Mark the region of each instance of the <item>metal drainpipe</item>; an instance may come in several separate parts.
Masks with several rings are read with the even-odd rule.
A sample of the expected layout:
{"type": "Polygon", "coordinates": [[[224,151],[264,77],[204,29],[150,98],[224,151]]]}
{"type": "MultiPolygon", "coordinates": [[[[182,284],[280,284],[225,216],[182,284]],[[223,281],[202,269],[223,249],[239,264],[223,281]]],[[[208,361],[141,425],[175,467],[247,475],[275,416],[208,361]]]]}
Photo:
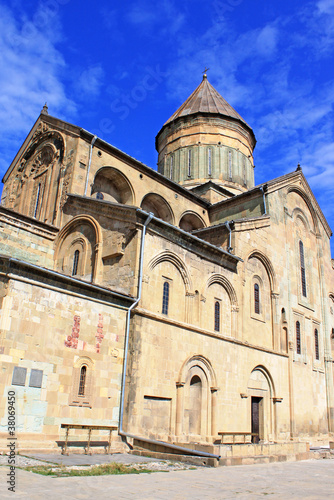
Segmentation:
{"type": "Polygon", "coordinates": [[[128,309],[126,320],[125,342],[124,359],[121,395],[120,408],[119,427],[118,434],[122,436],[128,437],[149,443],[158,445],[162,445],[168,448],[189,453],[190,455],[194,455],[204,457],[220,459],[219,455],[212,454],[179,446],[165,442],[142,437],[124,431],[123,428],[124,406],[124,401],[125,387],[127,363],[129,339],[129,332],[130,326],[131,312],[135,306],[136,307],[140,300],[141,296],[144,247],[146,231],[148,225],[152,219],[157,220],[152,213],[148,214],[141,209],[137,209],[137,212],[148,215],[143,227],[140,252],[140,260],[138,280],[138,290],[137,299],[128,309]]]}
{"type": "Polygon", "coordinates": [[[266,206],[265,193],[264,188],[265,187],[261,186],[260,189],[263,195],[264,211],[264,215],[267,215],[266,206]]]}
{"type": "Polygon", "coordinates": [[[95,134],[90,144],[89,157],[88,168],[86,178],[85,188],[84,195],[85,196],[87,195],[88,181],[91,164],[92,156],[92,152],[94,144],[97,138],[97,137],[95,134]]]}
{"type": "Polygon", "coordinates": [[[120,405],[119,430],[119,434],[123,436],[123,425],[124,403],[125,384],[127,364],[128,350],[129,338],[130,318],[132,309],[139,303],[141,297],[142,283],[143,258],[145,237],[146,233],[146,229],[153,217],[153,213],[149,213],[147,218],[143,226],[142,238],[141,239],[140,256],[138,280],[138,289],[137,298],[135,302],[130,306],[127,312],[126,321],[125,341],[124,362],[122,380],[121,398],[120,405]]]}
{"type": "Polygon", "coordinates": [[[232,232],[231,228],[229,224],[234,222],[232,219],[231,221],[227,221],[224,223],[229,232],[229,239],[228,252],[231,253],[233,248],[232,249],[231,242],[231,236],[232,232]]]}

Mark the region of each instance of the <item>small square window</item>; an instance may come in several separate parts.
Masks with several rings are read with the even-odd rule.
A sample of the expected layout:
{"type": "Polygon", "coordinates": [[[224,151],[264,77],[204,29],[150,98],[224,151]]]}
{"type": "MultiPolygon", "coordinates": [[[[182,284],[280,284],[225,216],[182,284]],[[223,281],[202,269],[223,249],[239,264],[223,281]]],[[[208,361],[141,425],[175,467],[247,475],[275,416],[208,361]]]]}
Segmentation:
{"type": "Polygon", "coordinates": [[[31,372],[30,376],[29,385],[30,387],[41,388],[42,384],[43,372],[42,370],[32,369],[31,372]]]}
{"type": "Polygon", "coordinates": [[[27,369],[22,367],[14,367],[13,375],[12,380],[12,385],[24,386],[25,384],[27,369]]]}

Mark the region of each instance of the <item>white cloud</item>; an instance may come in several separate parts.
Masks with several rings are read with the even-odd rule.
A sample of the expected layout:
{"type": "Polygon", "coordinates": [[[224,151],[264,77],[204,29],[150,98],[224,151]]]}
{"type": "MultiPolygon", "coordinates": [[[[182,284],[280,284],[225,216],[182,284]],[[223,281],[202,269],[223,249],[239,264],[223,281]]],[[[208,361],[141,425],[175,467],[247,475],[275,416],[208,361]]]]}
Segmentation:
{"type": "Polygon", "coordinates": [[[88,68],[83,71],[78,79],[76,83],[76,90],[81,94],[85,94],[85,97],[90,96],[95,96],[99,95],[103,83],[104,75],[104,71],[101,65],[96,65],[88,68]]]}
{"type": "Polygon", "coordinates": [[[317,4],[318,9],[320,13],[323,13],[333,15],[334,13],[334,0],[320,0],[317,4]]]}
{"type": "Polygon", "coordinates": [[[298,9],[298,16],[279,16],[270,23],[240,33],[225,19],[213,19],[212,24],[207,31],[195,40],[179,35],[177,41],[179,48],[179,58],[171,72],[168,83],[169,97],[179,106],[194,89],[194,80],[198,85],[201,80],[201,73],[206,65],[212,69],[208,74],[209,80],[225,98],[253,128],[258,141],[255,153],[256,179],[258,183],[295,170],[299,161],[308,180],[327,216],[334,215],[331,201],[334,193],[334,150],[333,123],[334,77],[330,69],[333,63],[332,54],[334,43],[334,19],[333,12],[334,0],[322,0],[316,4],[310,2],[298,9]]]}
{"type": "Polygon", "coordinates": [[[180,4],[176,5],[170,0],[161,0],[158,7],[153,6],[152,2],[147,2],[146,0],[142,0],[129,7],[126,17],[130,23],[139,27],[143,30],[147,30],[149,32],[157,31],[157,26],[159,26],[159,35],[175,35],[181,28],[185,20],[185,15],[180,10],[180,4]]]}
{"type": "Polygon", "coordinates": [[[264,56],[272,56],[275,51],[277,46],[278,32],[277,28],[270,25],[266,25],[260,32],[257,37],[256,46],[258,53],[264,56]]]}
{"type": "Polygon", "coordinates": [[[134,24],[138,25],[155,23],[158,19],[158,15],[157,11],[151,8],[149,10],[148,6],[134,5],[129,11],[127,16],[129,21],[134,24]]]}
{"type": "Polygon", "coordinates": [[[8,166],[13,150],[17,149],[38,116],[45,102],[49,105],[50,114],[61,116],[65,113],[69,115],[75,113],[76,107],[73,101],[67,97],[61,75],[66,71],[66,64],[62,56],[56,47],[56,41],[60,32],[57,15],[46,11],[37,10],[32,21],[27,19],[15,20],[13,13],[0,3],[0,66],[2,70],[0,74],[0,86],[2,90],[0,96],[0,145],[2,152],[2,163],[1,174],[3,174],[4,162],[8,166]],[[48,29],[51,22],[54,29],[48,29]]]}

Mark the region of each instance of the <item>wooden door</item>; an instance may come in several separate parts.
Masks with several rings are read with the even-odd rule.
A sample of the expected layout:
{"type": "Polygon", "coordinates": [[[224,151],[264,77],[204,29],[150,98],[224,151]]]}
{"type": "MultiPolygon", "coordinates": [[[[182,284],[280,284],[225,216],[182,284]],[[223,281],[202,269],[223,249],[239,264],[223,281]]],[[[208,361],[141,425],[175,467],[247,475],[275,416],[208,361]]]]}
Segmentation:
{"type": "Polygon", "coordinates": [[[251,430],[252,434],[257,434],[257,436],[252,436],[252,442],[257,444],[262,437],[261,435],[262,433],[262,413],[263,403],[262,405],[263,398],[257,397],[252,397],[251,400],[251,430]]]}

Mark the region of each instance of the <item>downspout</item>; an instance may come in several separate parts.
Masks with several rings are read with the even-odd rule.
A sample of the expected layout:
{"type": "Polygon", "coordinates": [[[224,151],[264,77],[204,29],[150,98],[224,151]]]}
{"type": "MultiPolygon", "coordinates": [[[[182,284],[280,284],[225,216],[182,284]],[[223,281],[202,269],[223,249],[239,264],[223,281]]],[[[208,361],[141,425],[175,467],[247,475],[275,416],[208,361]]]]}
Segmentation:
{"type": "Polygon", "coordinates": [[[89,157],[88,168],[87,172],[86,179],[85,187],[84,196],[87,196],[88,180],[90,171],[92,156],[92,152],[94,144],[97,139],[97,137],[95,134],[90,144],[89,157]]]}
{"type": "Polygon", "coordinates": [[[265,194],[265,188],[268,186],[264,185],[266,186],[261,186],[260,189],[263,195],[264,212],[263,216],[264,215],[267,215],[266,205],[265,194]]]}
{"type": "Polygon", "coordinates": [[[189,454],[204,457],[220,459],[219,455],[212,454],[179,446],[165,442],[134,435],[123,430],[124,404],[125,387],[127,366],[127,362],[129,342],[129,332],[130,328],[131,312],[138,304],[141,298],[144,248],[146,232],[146,229],[151,220],[157,220],[152,213],[148,214],[141,209],[137,209],[137,212],[148,215],[143,227],[141,242],[139,261],[138,288],[137,299],[129,308],[127,312],[126,322],[125,341],[124,358],[121,393],[120,408],[119,425],[118,434],[121,436],[128,437],[152,444],[164,446],[180,452],[186,452],[189,454]]]}
{"type": "Polygon", "coordinates": [[[230,253],[231,253],[233,249],[231,245],[232,241],[231,236],[232,238],[232,231],[230,225],[231,223],[232,225],[234,221],[232,219],[231,221],[227,221],[224,223],[229,232],[229,242],[227,251],[230,253]]]}
{"type": "Polygon", "coordinates": [[[138,286],[137,298],[135,302],[130,306],[127,312],[126,321],[125,341],[124,362],[122,380],[121,398],[120,405],[119,430],[119,435],[126,435],[123,430],[124,401],[125,385],[128,351],[129,337],[129,333],[131,314],[132,309],[137,306],[141,298],[142,282],[143,258],[146,229],[154,215],[150,212],[143,226],[140,251],[139,263],[138,286]]]}

